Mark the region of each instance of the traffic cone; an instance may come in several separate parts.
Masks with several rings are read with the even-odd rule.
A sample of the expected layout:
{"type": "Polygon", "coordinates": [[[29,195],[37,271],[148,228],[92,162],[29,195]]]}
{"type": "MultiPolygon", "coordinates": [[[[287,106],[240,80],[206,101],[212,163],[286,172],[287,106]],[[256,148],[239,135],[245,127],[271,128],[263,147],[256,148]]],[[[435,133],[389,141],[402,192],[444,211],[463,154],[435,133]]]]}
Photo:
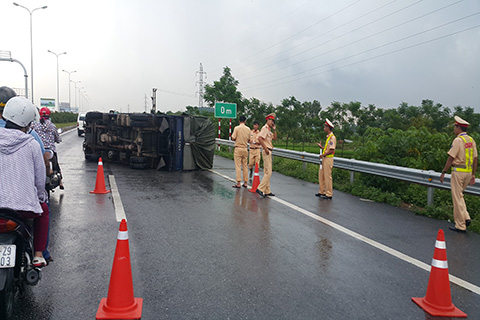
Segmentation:
{"type": "Polygon", "coordinates": [[[444,232],[441,228],[438,232],[434,253],[431,266],[431,270],[427,290],[426,296],[422,298],[412,298],[413,303],[414,302],[429,314],[433,316],[454,317],[467,317],[467,315],[459,309],[454,306],[451,300],[451,294],[446,249],[444,232]]]}
{"type": "Polygon", "coordinates": [[[259,172],[258,163],[255,163],[255,167],[254,176],[253,180],[252,187],[249,191],[253,193],[255,193],[259,184],[260,184],[259,172]]]}
{"type": "Polygon", "coordinates": [[[132,275],[130,260],[127,225],[125,219],[122,219],[118,233],[117,242],[107,298],[102,298],[96,315],[96,319],[141,319],[143,300],[142,298],[134,298],[132,275]]]}
{"type": "Polygon", "coordinates": [[[110,192],[110,190],[106,190],[105,184],[105,180],[104,175],[102,158],[100,156],[97,169],[97,174],[95,188],[92,192],[91,190],[90,193],[97,194],[105,194],[110,192]]]}

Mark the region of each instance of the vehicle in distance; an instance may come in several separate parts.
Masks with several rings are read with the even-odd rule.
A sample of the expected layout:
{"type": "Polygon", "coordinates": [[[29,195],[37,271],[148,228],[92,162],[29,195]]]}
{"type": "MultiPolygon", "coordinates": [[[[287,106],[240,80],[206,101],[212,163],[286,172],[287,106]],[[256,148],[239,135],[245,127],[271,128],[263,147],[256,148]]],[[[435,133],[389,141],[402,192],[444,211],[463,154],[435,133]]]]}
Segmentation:
{"type": "Polygon", "coordinates": [[[97,161],[100,156],[103,161],[127,164],[134,169],[144,169],[149,168],[172,171],[203,169],[211,169],[213,165],[213,159],[215,143],[215,128],[210,119],[205,117],[185,115],[173,115],[138,113],[113,113],[87,112],[85,119],[85,136],[83,147],[86,160],[97,161]]]}
{"type": "Polygon", "coordinates": [[[77,119],[77,132],[78,136],[81,136],[85,131],[85,120],[86,114],[84,113],[79,113],[77,119]]]}

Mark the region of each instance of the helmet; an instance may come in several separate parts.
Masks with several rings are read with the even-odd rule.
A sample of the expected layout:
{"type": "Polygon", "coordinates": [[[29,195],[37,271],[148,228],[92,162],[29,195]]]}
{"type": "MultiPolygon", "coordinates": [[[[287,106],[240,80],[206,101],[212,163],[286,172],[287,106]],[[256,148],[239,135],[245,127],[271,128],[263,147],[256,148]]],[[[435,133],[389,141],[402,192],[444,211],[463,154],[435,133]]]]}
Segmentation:
{"type": "Polygon", "coordinates": [[[0,88],[0,113],[3,113],[3,108],[4,110],[5,105],[9,99],[16,96],[16,94],[14,90],[8,87],[4,86],[3,86],[1,87],[0,88]]]}
{"type": "Polygon", "coordinates": [[[41,118],[49,118],[51,113],[51,111],[46,107],[44,107],[40,109],[40,114],[41,118]]]}
{"type": "Polygon", "coordinates": [[[3,114],[3,118],[21,127],[28,127],[30,123],[36,121],[39,117],[37,109],[29,100],[23,97],[20,96],[11,98],[6,104],[3,114]]]}

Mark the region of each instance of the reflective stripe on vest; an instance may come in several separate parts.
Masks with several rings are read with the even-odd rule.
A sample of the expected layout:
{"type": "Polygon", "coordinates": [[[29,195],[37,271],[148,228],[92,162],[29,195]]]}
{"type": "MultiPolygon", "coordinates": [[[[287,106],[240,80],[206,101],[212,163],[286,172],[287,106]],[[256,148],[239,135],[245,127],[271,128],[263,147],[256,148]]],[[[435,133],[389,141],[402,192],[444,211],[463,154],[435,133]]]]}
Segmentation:
{"type": "Polygon", "coordinates": [[[460,172],[472,172],[473,154],[473,140],[470,136],[466,135],[466,136],[470,138],[470,142],[467,143],[466,139],[465,139],[464,135],[460,135],[460,138],[464,141],[465,151],[465,168],[455,167],[454,170],[460,172]]]}
{"type": "MultiPolygon", "coordinates": [[[[331,137],[334,136],[332,132],[327,138],[324,149],[323,148],[323,153],[324,155],[327,150],[328,144],[330,140],[331,137]]],[[[334,149],[332,154],[331,154],[324,156],[330,158],[334,157],[335,149],[334,149]]]]}

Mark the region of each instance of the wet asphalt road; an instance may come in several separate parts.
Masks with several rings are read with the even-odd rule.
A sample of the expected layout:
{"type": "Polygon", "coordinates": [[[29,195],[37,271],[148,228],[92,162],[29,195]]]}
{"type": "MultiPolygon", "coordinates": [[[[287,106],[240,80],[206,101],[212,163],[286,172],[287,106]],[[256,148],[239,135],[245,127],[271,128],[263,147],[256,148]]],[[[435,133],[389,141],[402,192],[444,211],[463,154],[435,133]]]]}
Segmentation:
{"type": "MultiPolygon", "coordinates": [[[[410,298],[425,296],[429,272],[373,247],[273,199],[263,199],[245,189],[238,190],[231,187],[233,183],[222,176],[234,177],[233,161],[215,157],[214,172],[158,172],[153,170],[139,171],[118,164],[104,163],[105,176],[114,175],[128,221],[129,240],[135,295],[144,299],[142,319],[431,319],[410,298]]],[[[52,194],[50,249],[55,261],[44,269],[42,283],[28,289],[24,297],[16,302],[14,319],[94,319],[101,298],[106,297],[116,243],[118,228],[111,194],[103,195],[88,194],[95,186],[97,163],[84,162],[81,144],[84,139],[71,132],[63,135],[64,142],[57,146],[66,189],[52,194]]],[[[318,186],[274,173],[271,181],[272,189],[278,198],[426,263],[431,263],[437,231],[441,228],[445,230],[450,273],[480,287],[480,236],[475,234],[454,234],[448,230],[449,223],[415,215],[407,211],[382,204],[366,202],[356,197],[335,191],[333,201],[321,200],[313,196],[318,190],[318,186]]],[[[480,295],[451,283],[452,302],[468,315],[468,319],[480,319],[480,295]]]]}

